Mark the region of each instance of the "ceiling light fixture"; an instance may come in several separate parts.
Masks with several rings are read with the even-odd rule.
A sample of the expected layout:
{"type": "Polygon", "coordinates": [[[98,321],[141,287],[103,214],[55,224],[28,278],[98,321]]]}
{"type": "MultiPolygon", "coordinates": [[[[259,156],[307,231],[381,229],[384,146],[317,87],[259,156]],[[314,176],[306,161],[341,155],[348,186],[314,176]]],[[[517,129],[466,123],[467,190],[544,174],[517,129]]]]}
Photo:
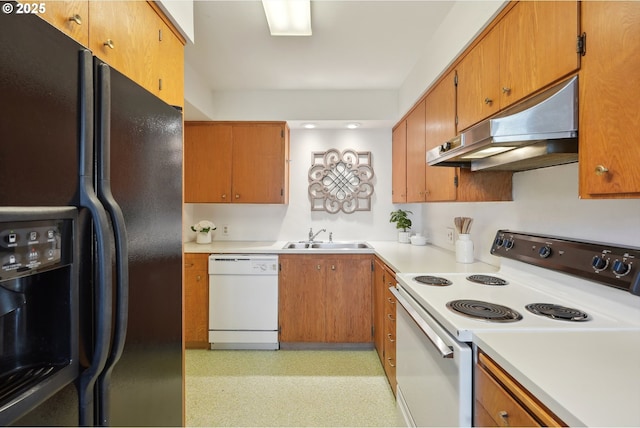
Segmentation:
{"type": "Polygon", "coordinates": [[[262,0],[263,5],[272,37],[273,36],[310,36],[312,33],[311,29],[310,0],[262,0]]]}
{"type": "Polygon", "coordinates": [[[355,129],[359,127],[360,127],[361,124],[356,122],[352,122],[354,123],[348,123],[347,126],[348,129],[355,129]]]}
{"type": "Polygon", "coordinates": [[[303,127],[307,129],[313,129],[317,126],[313,123],[305,123],[304,125],[303,123],[303,127]]]}

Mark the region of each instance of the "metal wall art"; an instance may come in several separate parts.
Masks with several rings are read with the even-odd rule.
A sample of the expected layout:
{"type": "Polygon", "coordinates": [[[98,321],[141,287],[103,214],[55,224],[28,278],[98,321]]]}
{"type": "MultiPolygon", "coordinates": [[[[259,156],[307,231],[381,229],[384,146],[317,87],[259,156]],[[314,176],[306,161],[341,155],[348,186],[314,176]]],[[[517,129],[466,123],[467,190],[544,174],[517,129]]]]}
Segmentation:
{"type": "Polygon", "coordinates": [[[325,152],[312,152],[312,165],[308,172],[309,185],[308,190],[312,211],[324,211],[334,214],[339,212],[350,213],[357,211],[371,211],[371,199],[374,189],[373,183],[374,171],[371,164],[371,152],[358,152],[349,148],[341,152],[336,149],[331,149],[325,152]]]}

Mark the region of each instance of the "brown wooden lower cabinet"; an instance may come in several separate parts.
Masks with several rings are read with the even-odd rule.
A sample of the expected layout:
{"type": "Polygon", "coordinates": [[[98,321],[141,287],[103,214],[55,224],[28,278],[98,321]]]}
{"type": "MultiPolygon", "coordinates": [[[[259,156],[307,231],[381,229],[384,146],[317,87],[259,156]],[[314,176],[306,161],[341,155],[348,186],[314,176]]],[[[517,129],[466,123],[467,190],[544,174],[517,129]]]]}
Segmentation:
{"type": "MultiPolygon", "coordinates": [[[[395,396],[396,392],[396,310],[396,301],[394,296],[387,288],[385,292],[385,303],[384,326],[385,337],[384,346],[384,370],[395,396]]],[[[395,281],[395,275],[390,275],[391,279],[395,281]]],[[[391,271],[387,271],[389,276],[391,271]]]]}
{"type": "Polygon", "coordinates": [[[208,254],[184,253],[184,339],[186,348],[202,349],[209,347],[208,338],[208,254]]]}
{"type": "Polygon", "coordinates": [[[282,344],[299,342],[314,343],[369,343],[373,342],[372,331],[372,316],[371,273],[372,256],[354,254],[344,255],[324,254],[320,255],[280,254],[279,297],[279,320],[280,332],[279,339],[282,344]]]}
{"type": "Polygon", "coordinates": [[[396,336],[396,326],[395,322],[396,312],[396,303],[395,298],[389,290],[389,287],[395,286],[395,272],[384,263],[380,259],[376,258],[374,264],[374,276],[373,287],[374,301],[374,329],[375,345],[389,383],[395,395],[396,392],[396,348],[395,344],[396,336]]]}
{"type": "Polygon", "coordinates": [[[474,426],[494,427],[515,426],[527,427],[544,426],[568,426],[541,403],[528,391],[517,382],[503,369],[479,350],[478,357],[478,362],[475,367],[475,399],[474,426]]]}

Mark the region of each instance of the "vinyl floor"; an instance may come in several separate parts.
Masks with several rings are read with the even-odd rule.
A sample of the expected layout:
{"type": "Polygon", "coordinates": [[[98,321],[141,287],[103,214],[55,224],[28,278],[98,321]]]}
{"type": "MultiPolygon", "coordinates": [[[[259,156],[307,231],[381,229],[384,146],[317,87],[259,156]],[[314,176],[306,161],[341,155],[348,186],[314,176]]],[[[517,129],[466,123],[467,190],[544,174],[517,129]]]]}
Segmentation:
{"type": "Polygon", "coordinates": [[[295,426],[302,427],[351,426],[355,427],[372,426],[396,426],[400,424],[394,397],[375,350],[284,350],[274,351],[186,350],[186,426],[295,426]]]}

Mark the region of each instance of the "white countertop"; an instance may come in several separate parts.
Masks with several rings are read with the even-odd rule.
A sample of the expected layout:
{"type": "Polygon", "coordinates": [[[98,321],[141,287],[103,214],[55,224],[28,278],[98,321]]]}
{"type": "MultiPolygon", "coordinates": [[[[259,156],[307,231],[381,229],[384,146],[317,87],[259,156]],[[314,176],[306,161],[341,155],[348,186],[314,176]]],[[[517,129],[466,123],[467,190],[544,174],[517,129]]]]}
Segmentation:
{"type": "Polygon", "coordinates": [[[609,331],[556,332],[482,332],[475,335],[474,343],[484,351],[559,417],[570,426],[640,426],[640,331],[613,332],[609,331]]]}
{"type": "Polygon", "coordinates": [[[304,250],[282,249],[288,241],[214,241],[210,244],[198,244],[194,242],[185,242],[184,247],[184,253],[236,253],[269,254],[307,254],[374,253],[396,272],[414,272],[418,273],[433,272],[495,272],[497,267],[481,262],[477,262],[469,264],[456,263],[454,252],[438,247],[430,245],[418,246],[410,244],[404,244],[394,241],[367,241],[374,249],[322,250],[304,250]]]}
{"type": "MultiPolygon", "coordinates": [[[[473,342],[482,349],[526,388],[562,419],[571,426],[640,426],[640,335],[640,331],[612,332],[596,331],[495,332],[485,331],[474,335],[473,342]]],[[[397,273],[416,273],[495,272],[497,267],[481,262],[469,264],[455,263],[455,252],[431,245],[417,246],[390,241],[367,241],[374,250],[313,250],[314,254],[339,253],[374,253],[397,273]]],[[[260,242],[238,241],[215,241],[209,244],[184,243],[184,252],[196,253],[311,254],[310,250],[284,250],[286,241],[260,242]]]]}

